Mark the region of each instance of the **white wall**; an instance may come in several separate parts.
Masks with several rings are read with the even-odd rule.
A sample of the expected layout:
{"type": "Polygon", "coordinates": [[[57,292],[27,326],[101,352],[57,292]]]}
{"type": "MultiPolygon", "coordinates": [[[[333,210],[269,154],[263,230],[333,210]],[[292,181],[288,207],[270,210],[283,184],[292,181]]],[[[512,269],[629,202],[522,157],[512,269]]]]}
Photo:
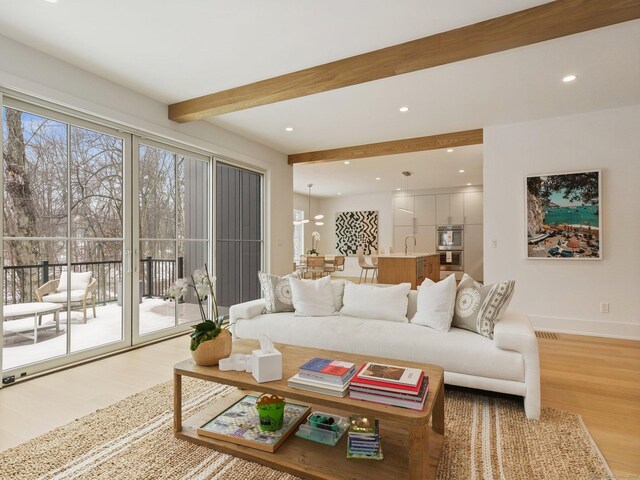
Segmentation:
{"type": "Polygon", "coordinates": [[[179,124],[168,120],[166,105],[61,61],[0,35],[0,87],[9,88],[123,124],[191,145],[199,148],[264,170],[266,191],[265,248],[266,253],[265,268],[275,273],[285,273],[291,271],[292,233],[292,167],[287,164],[286,155],[204,121],[179,124]]]}
{"type": "MultiPolygon", "coordinates": [[[[319,253],[336,253],[335,217],[338,212],[369,210],[378,211],[378,246],[380,251],[388,249],[392,245],[393,239],[393,221],[391,193],[345,196],[319,199],[318,206],[319,211],[325,215],[323,227],[314,227],[320,234],[319,253]]],[[[360,270],[358,266],[357,257],[347,257],[344,272],[339,272],[335,275],[355,277],[360,276],[360,270]]]]}
{"type": "Polygon", "coordinates": [[[557,331],[640,339],[640,212],[640,106],[628,107],[518,124],[484,128],[484,255],[485,282],[490,283],[506,279],[516,279],[516,288],[510,309],[528,312],[536,328],[557,331]],[[587,169],[602,169],[602,204],[601,208],[603,256],[602,261],[575,261],[527,260],[525,252],[525,231],[524,180],[527,175],[562,172],[587,169]],[[610,314],[600,313],[600,302],[610,302],[610,314]],[[488,248],[490,240],[497,240],[497,249],[488,248]]]}

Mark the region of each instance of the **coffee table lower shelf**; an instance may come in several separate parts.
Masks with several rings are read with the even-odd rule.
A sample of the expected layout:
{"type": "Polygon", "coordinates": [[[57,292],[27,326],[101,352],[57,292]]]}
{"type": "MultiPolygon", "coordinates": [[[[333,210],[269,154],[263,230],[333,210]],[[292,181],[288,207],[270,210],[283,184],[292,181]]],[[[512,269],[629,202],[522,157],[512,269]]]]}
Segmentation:
{"type": "MultiPolygon", "coordinates": [[[[174,437],[207,447],[307,479],[329,480],[334,479],[368,479],[391,479],[395,480],[409,478],[409,432],[406,426],[387,421],[380,421],[380,427],[384,457],[383,461],[350,459],[346,459],[346,434],[334,448],[290,435],[274,454],[220,440],[198,435],[196,429],[232,405],[245,395],[252,392],[238,391],[231,394],[199,412],[182,423],[181,428],[175,432],[174,437]]],[[[427,478],[435,478],[444,436],[431,429],[426,439],[429,443],[429,470],[427,478]]],[[[335,411],[335,413],[346,416],[355,412],[335,411]]],[[[312,409],[326,409],[326,407],[311,405],[312,409]]]]}

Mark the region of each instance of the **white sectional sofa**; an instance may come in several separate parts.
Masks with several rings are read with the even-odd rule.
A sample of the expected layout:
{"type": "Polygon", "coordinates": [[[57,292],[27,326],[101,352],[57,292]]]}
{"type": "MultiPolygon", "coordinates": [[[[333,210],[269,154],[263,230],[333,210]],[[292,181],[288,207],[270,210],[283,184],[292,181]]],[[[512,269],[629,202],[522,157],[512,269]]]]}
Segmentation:
{"type": "MultiPolygon", "coordinates": [[[[540,384],[538,346],[536,337],[526,314],[508,312],[496,323],[493,340],[470,331],[454,327],[445,333],[417,324],[343,316],[305,317],[295,316],[293,312],[264,314],[265,300],[260,299],[232,306],[230,310],[230,323],[234,339],[256,339],[265,334],[274,342],[369,355],[440,365],[445,369],[445,382],[449,384],[523,396],[526,416],[531,419],[538,419],[540,412],[540,384]]],[[[411,319],[416,311],[417,291],[409,291],[407,318],[411,319]]]]}

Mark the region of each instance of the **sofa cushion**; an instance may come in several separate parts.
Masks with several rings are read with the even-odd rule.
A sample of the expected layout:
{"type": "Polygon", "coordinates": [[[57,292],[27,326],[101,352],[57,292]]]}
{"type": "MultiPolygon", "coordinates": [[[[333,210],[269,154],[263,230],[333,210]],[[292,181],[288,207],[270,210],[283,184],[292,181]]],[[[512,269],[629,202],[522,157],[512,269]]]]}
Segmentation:
{"type": "Polygon", "coordinates": [[[299,271],[285,276],[274,275],[259,271],[258,275],[263,295],[266,301],[265,309],[265,313],[272,313],[294,311],[289,282],[289,277],[300,278],[299,271]]]}
{"type": "Polygon", "coordinates": [[[515,287],[515,281],[505,281],[493,285],[483,286],[477,282],[470,276],[465,274],[458,286],[456,300],[455,312],[453,320],[453,326],[469,330],[489,338],[493,339],[494,326],[508,307],[515,287]]]}
{"type": "Polygon", "coordinates": [[[437,283],[428,278],[426,278],[418,290],[417,299],[417,312],[410,321],[415,324],[423,325],[444,332],[449,332],[453,318],[456,296],[456,281],[454,275],[449,275],[448,277],[437,283]]]}
{"type": "Polygon", "coordinates": [[[411,288],[411,284],[405,283],[397,285],[381,287],[370,285],[366,285],[347,283],[345,287],[343,300],[344,306],[340,311],[341,315],[356,317],[366,319],[372,319],[385,320],[397,322],[408,322],[407,318],[408,294],[411,288]]]}
{"type": "Polygon", "coordinates": [[[524,382],[524,365],[522,355],[518,352],[497,348],[494,341],[465,329],[453,328],[446,334],[420,325],[343,316],[319,317],[309,317],[302,321],[290,312],[271,315],[262,314],[250,319],[238,319],[235,325],[236,338],[258,339],[262,335],[266,335],[274,342],[391,358],[401,360],[440,365],[448,372],[524,382]]]}
{"type": "Polygon", "coordinates": [[[333,295],[335,309],[337,313],[342,309],[343,305],[343,300],[345,285],[347,282],[344,280],[331,280],[332,295],[333,295]]]}
{"type": "Polygon", "coordinates": [[[289,283],[296,316],[328,316],[337,314],[334,303],[333,291],[331,285],[331,279],[329,276],[316,280],[309,280],[293,278],[289,278],[289,283]]]}

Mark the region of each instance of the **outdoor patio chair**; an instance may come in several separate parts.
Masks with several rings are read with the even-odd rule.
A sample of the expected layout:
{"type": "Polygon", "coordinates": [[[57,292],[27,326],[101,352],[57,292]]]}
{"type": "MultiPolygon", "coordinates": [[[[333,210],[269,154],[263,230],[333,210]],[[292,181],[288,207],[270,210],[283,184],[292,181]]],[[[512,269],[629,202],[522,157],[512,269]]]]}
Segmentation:
{"type": "Polygon", "coordinates": [[[70,279],[70,291],[67,293],[67,272],[63,271],[58,279],[51,280],[36,289],[38,301],[56,303],[66,305],[68,302],[71,308],[81,308],[83,313],[83,323],[87,322],[87,303],[91,302],[93,309],[93,318],[96,318],[96,304],[95,293],[97,286],[96,278],[92,278],[92,272],[71,272],[70,279]]]}

